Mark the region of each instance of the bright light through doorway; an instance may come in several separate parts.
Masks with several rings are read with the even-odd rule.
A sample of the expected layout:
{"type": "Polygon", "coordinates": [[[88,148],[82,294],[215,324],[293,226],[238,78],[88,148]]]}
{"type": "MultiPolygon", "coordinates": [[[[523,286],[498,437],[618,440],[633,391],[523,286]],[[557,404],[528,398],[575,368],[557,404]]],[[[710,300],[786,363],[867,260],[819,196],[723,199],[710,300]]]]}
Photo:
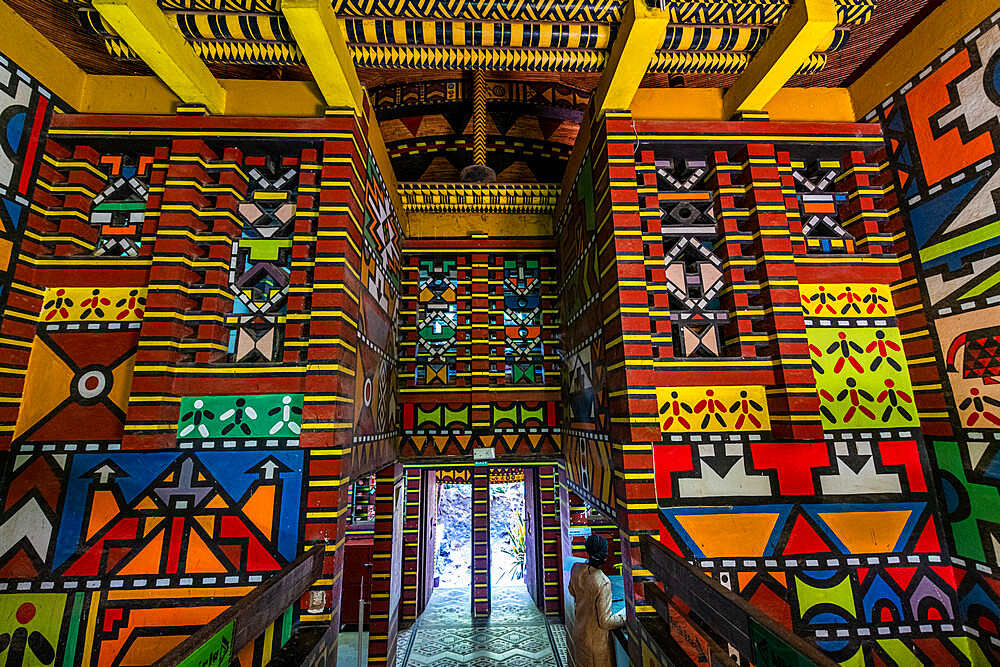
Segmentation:
{"type": "MultiPolygon", "coordinates": [[[[440,486],[437,517],[435,573],[440,587],[471,586],[471,484],[446,484],[440,486]]],[[[524,577],[524,483],[490,484],[491,518],[491,580],[494,585],[520,585],[524,577]]]]}

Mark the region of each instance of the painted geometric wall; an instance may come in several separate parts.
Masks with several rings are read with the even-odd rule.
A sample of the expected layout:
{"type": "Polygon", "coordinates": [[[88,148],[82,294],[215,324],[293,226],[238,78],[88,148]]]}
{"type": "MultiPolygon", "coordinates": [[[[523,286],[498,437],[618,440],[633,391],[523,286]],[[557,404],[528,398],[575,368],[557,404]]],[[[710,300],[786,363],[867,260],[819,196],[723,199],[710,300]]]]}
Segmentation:
{"type": "Polygon", "coordinates": [[[605,350],[607,338],[602,326],[607,313],[598,297],[604,284],[601,280],[605,267],[599,249],[606,243],[606,225],[598,225],[595,204],[606,190],[603,183],[594,179],[594,163],[592,154],[584,156],[568,197],[564,214],[556,223],[556,236],[560,252],[559,310],[561,331],[562,389],[561,421],[567,485],[578,494],[610,516],[615,516],[615,488],[612,478],[609,401],[612,382],[607,371],[605,350]]]}
{"type": "Polygon", "coordinates": [[[400,346],[401,457],[470,455],[474,447],[494,447],[497,455],[553,455],[559,451],[558,417],[559,379],[554,283],[555,263],[551,241],[540,238],[500,238],[475,235],[471,238],[409,239],[404,248],[401,329],[406,334],[400,346]]]}
{"type": "Polygon", "coordinates": [[[0,307],[5,303],[20,243],[34,177],[40,158],[39,146],[50,115],[57,103],[52,93],[0,53],[0,307]]]}
{"type": "MultiPolygon", "coordinates": [[[[602,488],[583,475],[596,467],[612,478],[615,518],[624,538],[654,531],[670,547],[844,664],[986,662],[962,628],[957,578],[938,521],[929,454],[920,429],[930,398],[920,370],[910,369],[914,338],[900,331],[912,305],[892,289],[902,278],[882,185],[891,177],[877,166],[883,139],[876,125],[801,125],[766,122],[706,123],[633,122],[626,112],[613,112],[592,130],[590,156],[582,166],[560,232],[563,262],[561,292],[564,356],[580,372],[566,373],[564,443],[571,488],[590,504],[599,506],[602,488]],[[590,466],[586,447],[576,456],[575,438],[607,453],[604,465],[590,466]],[[589,423],[600,424],[605,437],[585,439],[576,430],[589,423]],[[608,370],[603,378],[592,360],[600,358],[608,370]],[[603,386],[623,387],[608,398],[603,386]],[[651,517],[649,499],[660,509],[651,517]]],[[[636,549],[625,549],[626,588],[637,595],[628,612],[641,616],[653,611],[644,605],[636,549]]]]}
{"type": "Polygon", "coordinates": [[[952,570],[957,582],[957,615],[966,630],[995,660],[1000,642],[1000,461],[1000,391],[996,387],[996,334],[1000,325],[1000,231],[1000,164],[995,156],[1000,140],[1000,14],[996,14],[965,36],[870,113],[868,118],[882,123],[900,209],[908,222],[906,229],[919,289],[920,306],[928,319],[923,333],[928,337],[942,399],[936,418],[944,424],[935,430],[931,451],[952,570]]]}
{"type": "MultiPolygon", "coordinates": [[[[0,381],[4,487],[0,529],[0,602],[11,633],[25,627],[38,664],[148,665],[318,542],[335,544],[345,533],[349,480],[373,472],[395,457],[398,440],[395,367],[400,240],[399,222],[367,142],[367,120],[350,112],[331,112],[325,119],[272,121],[265,130],[247,120],[57,115],[38,149],[43,158],[28,195],[32,204],[13,274],[16,283],[0,324],[5,372],[0,381]]],[[[300,623],[337,624],[341,559],[331,549],[312,593],[294,605],[237,656],[242,667],[266,664],[300,623]]]]}

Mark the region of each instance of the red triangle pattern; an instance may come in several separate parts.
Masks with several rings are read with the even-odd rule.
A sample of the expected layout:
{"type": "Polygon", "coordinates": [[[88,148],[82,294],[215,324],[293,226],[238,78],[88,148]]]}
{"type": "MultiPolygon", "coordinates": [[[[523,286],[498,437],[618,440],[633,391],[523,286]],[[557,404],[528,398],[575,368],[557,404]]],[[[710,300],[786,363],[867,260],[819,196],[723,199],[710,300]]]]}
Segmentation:
{"type": "Polygon", "coordinates": [[[940,553],[941,549],[936,530],[936,526],[933,517],[930,517],[923,531],[914,548],[914,553],[940,553]]]}
{"type": "Polygon", "coordinates": [[[105,543],[123,541],[138,543],[139,539],[138,531],[139,527],[139,520],[135,517],[127,517],[122,519],[105,532],[99,534],[99,538],[70,565],[64,573],[67,576],[97,576],[103,573],[102,568],[102,559],[105,549],[105,543]]]}
{"type": "Polygon", "coordinates": [[[121,416],[114,412],[103,403],[86,406],[71,401],[61,409],[50,414],[48,421],[30,435],[28,441],[48,441],[72,440],[79,436],[79,424],[87,424],[87,437],[96,440],[120,440],[124,431],[124,424],[121,416]]]}
{"type": "Polygon", "coordinates": [[[556,118],[547,118],[539,117],[538,120],[539,126],[544,139],[548,140],[554,133],[557,130],[562,126],[564,120],[556,118]]]}
{"type": "Polygon", "coordinates": [[[804,516],[800,515],[793,527],[784,550],[783,555],[815,553],[832,553],[833,549],[816,531],[808,522],[804,516]]]}
{"type": "Polygon", "coordinates": [[[36,490],[42,497],[49,508],[56,508],[61,488],[61,484],[45,458],[41,457],[36,459],[18,473],[16,478],[9,485],[4,509],[5,513],[32,490],[36,490]]]}
{"type": "Polygon", "coordinates": [[[661,527],[659,534],[659,541],[666,547],[678,555],[683,557],[684,554],[668,530],[661,527]]]}
{"type": "Polygon", "coordinates": [[[399,119],[403,125],[407,128],[414,137],[418,135],[419,128],[423,120],[423,116],[412,116],[399,119]]]}
{"type": "Polygon", "coordinates": [[[966,377],[991,377],[1000,375],[1000,356],[998,352],[1000,348],[1000,336],[991,335],[977,338],[968,341],[964,357],[964,368],[966,377]]]}
{"type": "Polygon", "coordinates": [[[965,570],[954,568],[950,566],[930,566],[931,570],[945,581],[949,583],[952,587],[958,587],[965,575],[965,570]]]}
{"type": "Polygon", "coordinates": [[[916,567],[894,567],[894,568],[885,568],[886,573],[900,586],[903,591],[907,590],[910,583],[916,572],[916,567]]]}
{"type": "Polygon", "coordinates": [[[220,541],[236,538],[243,542],[247,546],[246,559],[246,569],[250,571],[261,571],[278,570],[282,568],[241,519],[234,516],[222,516],[219,534],[220,541]]]}
{"type": "Polygon", "coordinates": [[[16,553],[0,568],[0,577],[7,579],[18,579],[16,578],[29,579],[39,576],[39,573],[31,559],[25,552],[24,549],[18,549],[16,553]]]}

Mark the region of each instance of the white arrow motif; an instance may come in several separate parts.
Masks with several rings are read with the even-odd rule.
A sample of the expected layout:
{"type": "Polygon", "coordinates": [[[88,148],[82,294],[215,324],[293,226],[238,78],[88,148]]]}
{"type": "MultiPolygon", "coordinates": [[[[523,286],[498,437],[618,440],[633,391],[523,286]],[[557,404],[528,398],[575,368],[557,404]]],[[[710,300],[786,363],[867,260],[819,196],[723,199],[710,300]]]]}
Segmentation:
{"type": "Polygon", "coordinates": [[[271,480],[276,478],[280,466],[273,460],[269,459],[264,462],[259,466],[263,474],[263,479],[267,480],[271,480]]]}
{"type": "Polygon", "coordinates": [[[118,471],[107,463],[91,471],[96,477],[99,484],[105,484],[116,475],[117,475],[118,471]]]}
{"type": "Polygon", "coordinates": [[[32,498],[0,526],[0,554],[6,553],[22,539],[27,538],[34,549],[39,558],[44,559],[47,553],[52,534],[52,526],[49,519],[36,499],[32,498]]]}

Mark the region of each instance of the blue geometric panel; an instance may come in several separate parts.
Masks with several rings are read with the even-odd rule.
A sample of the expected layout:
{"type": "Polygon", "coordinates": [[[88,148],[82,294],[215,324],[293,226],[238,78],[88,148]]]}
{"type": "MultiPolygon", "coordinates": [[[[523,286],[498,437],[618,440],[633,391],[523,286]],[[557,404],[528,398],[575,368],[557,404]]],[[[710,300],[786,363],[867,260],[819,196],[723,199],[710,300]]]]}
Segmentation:
{"type": "Polygon", "coordinates": [[[163,452],[78,454],[72,458],[65,504],[55,548],[54,565],[59,566],[76,552],[80,544],[92,486],[110,482],[123,510],[146,495],[145,491],[162,482],[162,476],[175,461],[184,456],[194,457],[209,473],[209,480],[198,480],[198,489],[217,484],[228,497],[239,504],[254,483],[264,478],[280,480],[280,495],[276,499],[277,533],[275,544],[277,551],[289,561],[295,558],[299,526],[301,487],[304,454],[302,450],[278,450],[270,449],[259,451],[186,452],[178,451],[163,452]]]}

